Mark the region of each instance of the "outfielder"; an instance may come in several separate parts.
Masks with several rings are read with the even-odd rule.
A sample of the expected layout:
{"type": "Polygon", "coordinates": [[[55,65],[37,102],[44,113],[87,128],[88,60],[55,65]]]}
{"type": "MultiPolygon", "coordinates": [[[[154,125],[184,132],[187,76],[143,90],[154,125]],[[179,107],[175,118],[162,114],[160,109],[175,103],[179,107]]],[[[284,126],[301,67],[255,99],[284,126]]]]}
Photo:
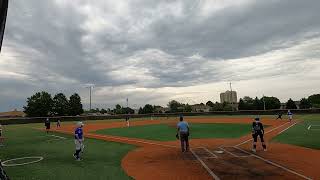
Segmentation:
{"type": "Polygon", "coordinates": [[[263,124],[261,123],[259,118],[255,118],[255,120],[252,124],[252,132],[253,142],[253,146],[252,151],[255,152],[256,152],[256,149],[257,139],[259,135],[262,145],[262,146],[265,152],[266,151],[267,151],[266,145],[264,141],[264,131],[263,124]]]}
{"type": "Polygon", "coordinates": [[[78,161],[82,160],[81,159],[80,156],[80,152],[82,152],[84,148],[84,146],[83,141],[84,143],[83,129],[82,129],[84,124],[82,122],[78,122],[77,124],[77,128],[75,130],[75,141],[74,139],[76,151],[75,152],[73,155],[76,159],[78,161]]]}

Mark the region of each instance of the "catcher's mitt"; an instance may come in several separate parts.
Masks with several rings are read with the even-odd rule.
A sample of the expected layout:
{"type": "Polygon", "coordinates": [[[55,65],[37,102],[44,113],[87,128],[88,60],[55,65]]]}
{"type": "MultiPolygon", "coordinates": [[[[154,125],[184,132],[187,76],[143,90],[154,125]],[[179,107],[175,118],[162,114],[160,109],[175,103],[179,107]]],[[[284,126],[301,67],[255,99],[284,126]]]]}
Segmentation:
{"type": "Polygon", "coordinates": [[[178,140],[179,138],[179,136],[177,132],[176,137],[178,140]]]}

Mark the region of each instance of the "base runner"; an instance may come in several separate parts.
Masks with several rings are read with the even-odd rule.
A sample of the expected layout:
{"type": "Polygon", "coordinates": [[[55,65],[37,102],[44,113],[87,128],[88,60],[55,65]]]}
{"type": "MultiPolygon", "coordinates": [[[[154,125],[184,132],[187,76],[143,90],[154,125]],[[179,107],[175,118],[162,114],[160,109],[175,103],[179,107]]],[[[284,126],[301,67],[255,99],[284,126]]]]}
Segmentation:
{"type": "Polygon", "coordinates": [[[80,152],[82,152],[84,148],[84,146],[83,141],[84,143],[83,129],[82,129],[84,124],[82,122],[78,122],[77,124],[77,128],[75,130],[75,141],[74,139],[75,144],[75,148],[76,150],[74,154],[73,155],[77,161],[80,161],[81,160],[80,156],[80,152]]]}
{"type": "Polygon", "coordinates": [[[262,145],[262,146],[265,152],[266,151],[267,151],[266,145],[264,141],[264,130],[263,125],[260,121],[260,118],[255,118],[255,120],[252,124],[252,130],[253,144],[252,151],[255,152],[256,152],[256,146],[258,137],[259,135],[262,145]]]}

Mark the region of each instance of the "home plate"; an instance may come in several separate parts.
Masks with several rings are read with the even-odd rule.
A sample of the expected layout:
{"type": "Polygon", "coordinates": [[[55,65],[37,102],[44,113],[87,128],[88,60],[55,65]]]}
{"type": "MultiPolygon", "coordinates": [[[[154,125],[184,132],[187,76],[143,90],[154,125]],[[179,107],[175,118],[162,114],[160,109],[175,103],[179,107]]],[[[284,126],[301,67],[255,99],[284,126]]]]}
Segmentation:
{"type": "Polygon", "coordinates": [[[216,152],[214,153],[221,154],[225,152],[221,150],[217,150],[213,152],[216,152]]]}

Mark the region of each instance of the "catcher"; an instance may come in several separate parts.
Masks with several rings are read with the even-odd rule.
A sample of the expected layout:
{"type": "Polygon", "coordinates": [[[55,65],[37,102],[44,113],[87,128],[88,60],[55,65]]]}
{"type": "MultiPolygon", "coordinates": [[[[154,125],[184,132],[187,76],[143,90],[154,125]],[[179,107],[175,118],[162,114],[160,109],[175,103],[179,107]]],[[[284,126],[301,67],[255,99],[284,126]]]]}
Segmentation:
{"type": "Polygon", "coordinates": [[[260,118],[255,118],[255,120],[252,124],[252,132],[253,142],[253,146],[252,151],[255,152],[256,152],[256,149],[257,139],[259,135],[262,145],[262,146],[265,152],[266,151],[267,151],[266,145],[264,141],[264,130],[263,125],[260,121],[260,118]]]}
{"type": "Polygon", "coordinates": [[[183,116],[180,116],[180,121],[177,125],[177,132],[176,136],[178,140],[180,137],[181,145],[181,151],[184,152],[190,151],[189,150],[189,126],[187,122],[185,120],[184,122],[183,116]]]}

